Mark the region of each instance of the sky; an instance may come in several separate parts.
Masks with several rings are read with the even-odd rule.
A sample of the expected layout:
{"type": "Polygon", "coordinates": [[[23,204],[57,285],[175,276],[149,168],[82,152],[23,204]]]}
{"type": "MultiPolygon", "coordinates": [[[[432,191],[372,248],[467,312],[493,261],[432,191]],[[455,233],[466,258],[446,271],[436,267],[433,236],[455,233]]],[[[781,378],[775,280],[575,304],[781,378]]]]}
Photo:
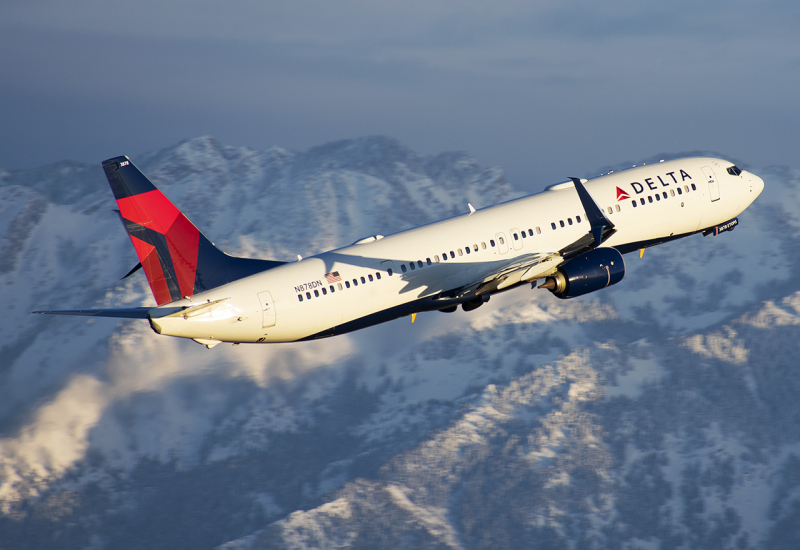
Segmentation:
{"type": "Polygon", "coordinates": [[[262,149],[275,145],[301,151],[333,140],[379,134],[393,137],[422,154],[467,150],[483,165],[500,165],[516,188],[534,188],[610,165],[691,151],[714,151],[746,166],[799,165],[800,123],[800,4],[795,0],[642,2],[629,0],[587,1],[407,1],[232,0],[228,2],[169,0],[129,2],[114,0],[4,0],[0,5],[0,169],[30,168],[65,159],[96,163],[119,154],[134,156],[202,135],[212,135],[225,144],[262,149]]]}

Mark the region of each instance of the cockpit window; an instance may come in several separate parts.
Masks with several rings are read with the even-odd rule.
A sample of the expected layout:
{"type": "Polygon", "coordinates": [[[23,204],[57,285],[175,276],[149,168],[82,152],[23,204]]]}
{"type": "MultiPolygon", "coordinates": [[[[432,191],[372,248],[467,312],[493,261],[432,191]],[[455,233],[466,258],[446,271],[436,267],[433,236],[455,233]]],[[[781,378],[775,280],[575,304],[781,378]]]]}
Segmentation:
{"type": "Polygon", "coordinates": [[[737,176],[739,176],[742,172],[742,170],[737,167],[735,165],[728,168],[727,171],[730,175],[737,176]]]}

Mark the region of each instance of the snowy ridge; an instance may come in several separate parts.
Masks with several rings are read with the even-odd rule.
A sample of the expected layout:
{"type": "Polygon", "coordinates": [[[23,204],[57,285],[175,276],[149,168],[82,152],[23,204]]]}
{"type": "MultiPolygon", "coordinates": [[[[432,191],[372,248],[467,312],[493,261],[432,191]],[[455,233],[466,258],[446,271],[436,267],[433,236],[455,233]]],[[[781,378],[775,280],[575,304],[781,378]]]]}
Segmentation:
{"type": "MultiPolygon", "coordinates": [[[[405,319],[336,338],[294,345],[218,347],[211,351],[190,342],[158,337],[143,323],[27,316],[30,309],[153,303],[143,276],[119,280],[136,262],[99,167],[66,162],[29,171],[3,172],[0,181],[0,277],[6,309],[0,347],[0,547],[135,548],[168,544],[176,548],[304,548],[377,547],[784,548],[800,546],[800,377],[796,362],[800,325],[800,170],[778,167],[755,169],[767,187],[733,233],[707,238],[696,236],[626,257],[627,273],[620,285],[583,298],[561,302],[544,291],[522,289],[497,296],[477,311],[421,314],[413,325],[405,319]]],[[[284,260],[347,244],[368,234],[392,232],[516,196],[497,168],[485,169],[465,154],[417,155],[388,137],[338,141],[302,152],[227,147],[206,136],[132,159],[219,246],[229,253],[284,260]]]]}

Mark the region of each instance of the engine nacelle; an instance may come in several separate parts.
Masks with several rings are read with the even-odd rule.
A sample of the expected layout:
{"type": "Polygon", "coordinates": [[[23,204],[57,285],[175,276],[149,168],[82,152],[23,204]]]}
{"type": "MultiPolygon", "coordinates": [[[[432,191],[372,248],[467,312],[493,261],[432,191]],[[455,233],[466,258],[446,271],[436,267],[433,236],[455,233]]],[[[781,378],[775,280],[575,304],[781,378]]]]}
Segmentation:
{"type": "Polygon", "coordinates": [[[616,284],[623,278],[625,271],[624,261],[621,254],[615,248],[603,247],[593,249],[562,264],[554,274],[548,278],[539,288],[546,288],[559,298],[565,299],[580,296],[616,284]]]}

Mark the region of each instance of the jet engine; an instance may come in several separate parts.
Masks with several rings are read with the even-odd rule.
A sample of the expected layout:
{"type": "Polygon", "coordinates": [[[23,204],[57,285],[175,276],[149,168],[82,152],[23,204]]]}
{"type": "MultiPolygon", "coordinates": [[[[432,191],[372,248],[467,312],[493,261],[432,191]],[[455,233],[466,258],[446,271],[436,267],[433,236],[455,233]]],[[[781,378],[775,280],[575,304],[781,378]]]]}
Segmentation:
{"type": "Polygon", "coordinates": [[[569,260],[560,266],[554,274],[549,277],[537,288],[545,288],[551,291],[556,297],[564,299],[580,296],[618,283],[623,278],[625,271],[624,261],[621,254],[613,247],[596,248],[569,260]]]}

